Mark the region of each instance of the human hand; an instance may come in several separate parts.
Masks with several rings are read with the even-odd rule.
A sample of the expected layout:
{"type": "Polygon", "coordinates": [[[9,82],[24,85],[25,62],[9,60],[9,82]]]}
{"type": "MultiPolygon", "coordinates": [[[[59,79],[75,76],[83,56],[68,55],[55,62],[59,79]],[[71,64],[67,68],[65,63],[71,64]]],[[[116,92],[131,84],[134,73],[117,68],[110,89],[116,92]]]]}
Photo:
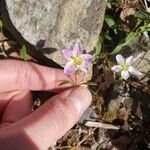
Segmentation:
{"type": "Polygon", "coordinates": [[[0,63],[0,114],[1,118],[0,131],[0,149],[5,150],[38,150],[45,150],[68,131],[76,122],[80,117],[85,110],[89,105],[91,101],[91,95],[89,91],[85,88],[81,87],[76,88],[72,88],[68,90],[62,92],[53,97],[40,107],[36,111],[32,112],[32,97],[31,90],[43,90],[54,91],[59,88],[59,84],[61,80],[68,79],[61,69],[54,69],[27,62],[8,60],[2,60],[0,63]]]}

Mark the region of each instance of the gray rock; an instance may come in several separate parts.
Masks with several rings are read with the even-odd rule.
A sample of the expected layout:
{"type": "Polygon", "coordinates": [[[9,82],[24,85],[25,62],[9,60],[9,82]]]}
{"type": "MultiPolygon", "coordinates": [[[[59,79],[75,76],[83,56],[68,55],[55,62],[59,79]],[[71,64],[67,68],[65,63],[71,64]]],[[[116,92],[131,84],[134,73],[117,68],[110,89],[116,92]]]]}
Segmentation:
{"type": "Polygon", "coordinates": [[[99,117],[98,116],[95,112],[96,111],[92,110],[90,107],[88,108],[87,109],[83,114],[78,122],[81,123],[85,123],[85,122],[90,120],[95,121],[97,120],[95,119],[99,117]]]}
{"type": "Polygon", "coordinates": [[[114,84],[113,88],[111,87],[112,88],[111,91],[109,99],[110,101],[108,107],[108,111],[111,112],[118,111],[121,104],[122,102],[123,104],[126,100],[130,99],[130,96],[127,89],[127,91],[124,90],[125,84],[123,83],[117,83],[115,84],[114,84]]]}
{"type": "MultiPolygon", "coordinates": [[[[95,46],[96,40],[100,32],[103,22],[106,5],[106,0],[46,0],[48,1],[42,0],[5,0],[6,2],[8,14],[14,27],[21,33],[22,37],[31,44],[38,47],[48,58],[51,58],[63,66],[64,60],[61,53],[61,49],[71,47],[76,41],[80,42],[83,46],[88,52],[92,50],[95,46]],[[52,48],[57,50],[51,54],[52,50],[47,48],[52,48]],[[42,46],[40,48],[39,46],[41,42],[42,46]],[[43,45],[46,49],[43,50],[43,45]]],[[[8,25],[7,20],[4,13],[3,18],[8,25]]],[[[8,26],[7,24],[7,28],[11,28],[8,26]]],[[[2,8],[3,10],[3,5],[2,8]]]]}

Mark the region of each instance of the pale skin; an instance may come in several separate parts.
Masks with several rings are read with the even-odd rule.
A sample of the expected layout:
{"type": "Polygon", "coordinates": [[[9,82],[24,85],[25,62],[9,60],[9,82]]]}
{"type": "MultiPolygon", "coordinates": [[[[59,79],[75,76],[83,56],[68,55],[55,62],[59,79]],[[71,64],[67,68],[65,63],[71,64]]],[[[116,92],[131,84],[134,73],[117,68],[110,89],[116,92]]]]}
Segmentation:
{"type": "Polygon", "coordinates": [[[0,149],[7,150],[46,150],[51,145],[52,145],[70,129],[77,121],[90,104],[92,99],[91,94],[88,89],[84,87],[68,88],[60,88],[59,84],[61,80],[68,80],[68,78],[63,72],[63,70],[46,67],[42,66],[32,63],[19,61],[9,60],[1,60],[0,63],[0,114],[1,118],[0,127],[0,149]],[[57,95],[48,100],[48,101],[39,108],[36,111],[32,112],[32,95],[31,90],[42,90],[58,92],[57,95]]]}

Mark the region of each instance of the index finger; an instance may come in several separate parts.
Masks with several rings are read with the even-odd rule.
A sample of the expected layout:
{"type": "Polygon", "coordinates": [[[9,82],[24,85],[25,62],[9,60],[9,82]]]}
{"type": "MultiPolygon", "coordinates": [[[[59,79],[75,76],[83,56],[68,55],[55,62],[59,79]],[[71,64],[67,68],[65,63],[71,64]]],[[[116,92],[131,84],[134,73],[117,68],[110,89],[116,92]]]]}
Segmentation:
{"type": "Polygon", "coordinates": [[[20,90],[51,90],[55,89],[60,88],[59,84],[64,80],[69,80],[69,78],[64,74],[62,69],[58,69],[52,68],[47,67],[36,64],[35,63],[27,62],[12,60],[1,60],[0,63],[0,91],[20,90]]]}

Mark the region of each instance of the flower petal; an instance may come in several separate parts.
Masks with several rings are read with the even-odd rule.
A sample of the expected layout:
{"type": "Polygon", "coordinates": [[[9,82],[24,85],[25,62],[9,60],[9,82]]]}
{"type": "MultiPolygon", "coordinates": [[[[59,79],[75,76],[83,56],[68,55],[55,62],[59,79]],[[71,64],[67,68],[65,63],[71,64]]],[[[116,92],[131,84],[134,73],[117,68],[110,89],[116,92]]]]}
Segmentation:
{"type": "Polygon", "coordinates": [[[88,64],[92,62],[92,55],[88,54],[84,54],[83,53],[82,58],[86,61],[84,62],[88,64]]]}
{"type": "Polygon", "coordinates": [[[73,54],[71,50],[67,49],[63,49],[62,52],[64,56],[67,60],[71,60],[71,58],[73,54]]]}
{"type": "Polygon", "coordinates": [[[88,71],[88,65],[85,63],[83,64],[79,67],[81,71],[85,72],[83,73],[88,73],[89,69],[88,71]]]}
{"type": "Polygon", "coordinates": [[[129,72],[127,71],[123,71],[122,70],[121,75],[124,80],[127,80],[129,77],[129,72]]]}
{"type": "Polygon", "coordinates": [[[130,73],[136,76],[141,76],[143,74],[135,68],[131,66],[130,66],[128,70],[130,73]]]}
{"type": "Polygon", "coordinates": [[[74,66],[73,65],[72,61],[70,61],[67,63],[66,64],[64,68],[64,73],[67,74],[71,74],[75,73],[76,70],[74,66]]]}
{"type": "Polygon", "coordinates": [[[73,54],[74,56],[78,56],[82,54],[83,50],[80,46],[80,44],[78,43],[76,43],[73,49],[73,54]]]}
{"type": "Polygon", "coordinates": [[[111,70],[115,72],[120,72],[122,69],[121,65],[116,65],[112,67],[111,70]]]}
{"type": "Polygon", "coordinates": [[[126,63],[129,65],[131,65],[133,61],[133,56],[131,56],[126,59],[126,63]]]}
{"type": "Polygon", "coordinates": [[[119,64],[126,62],[125,61],[125,60],[122,55],[121,56],[120,54],[116,56],[116,60],[118,63],[119,64]]]}

